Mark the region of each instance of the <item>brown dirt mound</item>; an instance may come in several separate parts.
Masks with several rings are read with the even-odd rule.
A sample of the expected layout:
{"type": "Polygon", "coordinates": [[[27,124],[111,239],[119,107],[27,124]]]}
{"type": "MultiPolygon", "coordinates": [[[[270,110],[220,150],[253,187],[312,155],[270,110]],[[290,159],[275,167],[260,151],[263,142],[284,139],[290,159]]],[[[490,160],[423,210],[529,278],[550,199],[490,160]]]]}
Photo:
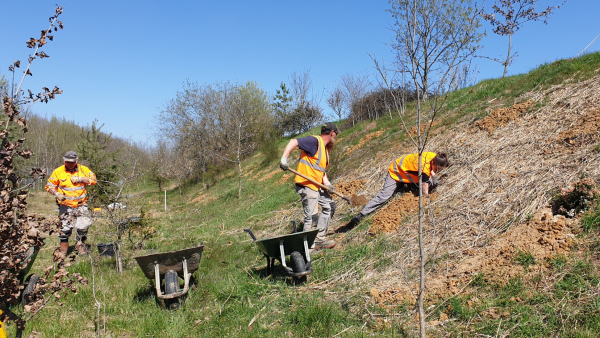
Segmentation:
{"type": "Polygon", "coordinates": [[[357,190],[361,189],[364,184],[367,181],[363,180],[354,180],[352,181],[342,182],[335,185],[335,187],[336,191],[346,196],[350,196],[355,194],[357,190]]]}
{"type": "Polygon", "coordinates": [[[256,173],[252,178],[252,180],[256,180],[260,178],[263,175],[271,169],[269,168],[267,168],[261,171],[256,172],[256,173]]]}
{"type": "Polygon", "coordinates": [[[496,128],[501,127],[518,118],[526,111],[528,107],[532,105],[536,101],[530,98],[530,100],[512,105],[511,107],[500,108],[494,111],[486,117],[474,123],[474,125],[481,130],[491,132],[495,131],[496,128]]]}
{"type": "Polygon", "coordinates": [[[241,176],[245,178],[246,177],[252,174],[256,169],[257,168],[253,168],[249,170],[245,170],[247,171],[241,176]]]}
{"type": "Polygon", "coordinates": [[[281,169],[277,169],[269,173],[263,177],[257,180],[260,182],[262,182],[272,177],[276,174],[281,172],[281,169]]]}
{"type": "Polygon", "coordinates": [[[560,143],[567,148],[572,147],[578,147],[584,144],[598,140],[598,134],[600,130],[600,109],[594,109],[596,110],[587,111],[569,130],[561,132],[558,137],[553,140],[560,143]]]}
{"type": "Polygon", "coordinates": [[[370,201],[363,196],[361,195],[354,195],[350,197],[351,203],[352,205],[356,206],[360,206],[365,205],[370,201]]]}
{"type": "Polygon", "coordinates": [[[288,182],[294,175],[295,174],[289,174],[287,173],[282,176],[282,177],[278,182],[279,185],[284,184],[288,182]]]}
{"type": "MultiPolygon", "coordinates": [[[[368,233],[376,235],[379,232],[391,233],[395,231],[399,226],[404,217],[412,213],[418,209],[419,196],[415,196],[411,193],[406,193],[401,196],[380,209],[374,217],[368,233]]],[[[434,198],[433,194],[430,198],[434,198]]],[[[423,203],[427,203],[425,199],[423,203]]]]}
{"type": "MultiPolygon", "coordinates": [[[[480,273],[484,273],[484,280],[501,284],[514,277],[521,276],[525,279],[530,279],[534,277],[534,273],[523,274],[527,271],[544,271],[549,267],[547,259],[552,258],[559,254],[568,253],[574,241],[571,231],[578,223],[577,219],[566,218],[561,215],[554,215],[549,205],[539,211],[527,222],[500,236],[483,249],[478,251],[470,249],[465,250],[466,259],[450,266],[443,266],[442,273],[428,277],[427,283],[428,293],[427,298],[436,299],[447,297],[458,293],[469,284],[473,277],[480,273]],[[519,258],[524,255],[532,257],[536,260],[528,269],[519,262],[519,258]]],[[[374,301],[379,304],[388,303],[414,303],[414,297],[411,292],[411,286],[415,291],[417,287],[416,280],[414,285],[401,285],[388,290],[382,291],[372,288],[371,295],[374,301]]]]}
{"type": "Polygon", "coordinates": [[[186,203],[188,204],[197,203],[199,202],[203,204],[206,204],[217,199],[216,197],[209,197],[209,192],[202,194],[191,200],[186,203]]]}
{"type": "Polygon", "coordinates": [[[349,147],[346,151],[346,155],[350,154],[357,149],[361,148],[367,142],[376,137],[378,137],[382,135],[384,131],[385,130],[379,130],[379,131],[372,133],[366,135],[360,139],[359,143],[353,146],[349,147]]]}

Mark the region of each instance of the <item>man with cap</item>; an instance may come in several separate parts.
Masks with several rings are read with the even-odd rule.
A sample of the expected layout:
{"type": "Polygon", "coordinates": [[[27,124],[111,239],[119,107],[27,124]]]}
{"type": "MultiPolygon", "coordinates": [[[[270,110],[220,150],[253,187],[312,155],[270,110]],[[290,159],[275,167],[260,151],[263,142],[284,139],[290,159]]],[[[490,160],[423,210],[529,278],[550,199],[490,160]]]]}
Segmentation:
{"type": "MultiPolygon", "coordinates": [[[[291,153],[298,147],[301,151],[297,171],[306,176],[328,187],[331,192],[335,189],[328,179],[325,171],[329,164],[330,159],[329,154],[329,150],[335,142],[336,136],[340,133],[335,124],[328,122],[321,126],[321,136],[311,136],[295,139],[291,139],[285,148],[281,159],[280,168],[286,171],[289,167],[287,160],[291,153]]],[[[300,195],[302,202],[304,214],[303,230],[310,230],[312,226],[312,215],[317,213],[317,205],[321,205],[321,212],[318,216],[317,227],[319,231],[316,239],[314,248],[318,249],[333,248],[336,244],[334,241],[326,240],[325,236],[335,210],[335,203],[329,193],[308,180],[296,175],[295,179],[296,187],[296,192],[300,195]]]]}
{"type": "Polygon", "coordinates": [[[55,169],[49,178],[45,189],[56,197],[57,203],[59,207],[59,217],[62,222],[62,227],[58,237],[60,240],[60,253],[66,256],[69,245],[68,241],[74,227],[76,231],[75,238],[77,242],[75,248],[79,254],[87,253],[87,248],[85,244],[87,232],[92,222],[90,212],[87,205],[87,191],[86,186],[91,185],[95,185],[97,182],[95,174],[85,166],[78,164],[78,155],[73,151],[67,151],[63,158],[65,164],[55,169]]]}

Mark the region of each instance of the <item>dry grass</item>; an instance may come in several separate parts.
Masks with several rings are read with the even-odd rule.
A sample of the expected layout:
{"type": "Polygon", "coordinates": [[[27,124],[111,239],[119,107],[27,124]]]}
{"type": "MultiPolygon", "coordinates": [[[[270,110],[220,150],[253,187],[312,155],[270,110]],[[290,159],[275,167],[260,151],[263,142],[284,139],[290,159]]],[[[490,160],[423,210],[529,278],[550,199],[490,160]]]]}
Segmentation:
{"type": "MultiPolygon", "coordinates": [[[[476,251],[498,235],[521,223],[550,201],[552,191],[578,179],[582,173],[591,176],[600,176],[600,156],[590,150],[593,139],[598,140],[599,132],[566,151],[556,138],[560,133],[572,130],[586,113],[600,109],[600,77],[579,83],[554,86],[548,89],[529,92],[516,99],[515,103],[530,101],[541,103],[542,108],[534,108],[520,117],[496,128],[491,132],[481,130],[465,122],[448,133],[436,135],[430,142],[428,151],[446,151],[454,165],[445,171],[448,176],[437,190],[437,197],[426,210],[425,237],[429,257],[447,255],[450,266],[468,256],[462,253],[476,251]]],[[[314,288],[325,288],[332,283],[341,284],[362,295],[374,286],[380,291],[405,289],[401,299],[408,297],[415,275],[410,272],[418,261],[417,218],[414,213],[393,224],[398,229],[391,235],[391,240],[403,244],[399,250],[389,253],[394,264],[380,273],[375,269],[376,259],[361,260],[344,275],[310,286],[314,288]],[[368,272],[356,281],[355,268],[368,272]]],[[[415,150],[405,145],[399,145],[377,155],[374,160],[366,160],[353,172],[338,181],[360,181],[365,183],[354,192],[372,198],[379,192],[389,164],[401,155],[415,150]]],[[[289,220],[301,218],[300,206],[292,206],[274,213],[264,221],[272,226],[263,232],[272,235],[289,231],[289,220]]],[[[337,216],[332,227],[340,226],[340,215],[353,214],[361,210],[338,200],[337,216]]],[[[355,244],[360,241],[359,234],[350,239],[355,244]]],[[[340,240],[344,234],[332,236],[340,240]]]]}

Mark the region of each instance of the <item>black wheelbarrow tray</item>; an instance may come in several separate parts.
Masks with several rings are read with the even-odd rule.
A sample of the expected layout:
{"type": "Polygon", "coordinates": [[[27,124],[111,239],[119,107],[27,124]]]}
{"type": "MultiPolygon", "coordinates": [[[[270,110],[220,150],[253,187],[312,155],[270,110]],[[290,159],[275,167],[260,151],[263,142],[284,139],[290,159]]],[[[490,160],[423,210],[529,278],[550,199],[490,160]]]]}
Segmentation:
{"type": "Polygon", "coordinates": [[[282,265],[285,269],[286,274],[298,278],[309,274],[313,271],[311,263],[309,249],[313,244],[320,229],[316,229],[300,232],[295,232],[290,234],[258,240],[256,238],[250,229],[243,229],[248,232],[256,244],[259,250],[267,258],[267,274],[271,273],[274,266],[275,259],[279,260],[282,265]],[[291,267],[287,266],[285,257],[290,254],[290,263],[291,267]]]}
{"type": "Polygon", "coordinates": [[[147,278],[151,280],[155,280],[155,287],[158,298],[165,299],[174,299],[184,295],[189,291],[191,275],[198,269],[204,247],[202,244],[195,247],[181,250],[135,257],[134,258],[147,278]],[[179,283],[176,276],[183,278],[184,282],[184,288],[179,291],[179,283]],[[161,279],[165,278],[165,294],[161,290],[161,279]]]}

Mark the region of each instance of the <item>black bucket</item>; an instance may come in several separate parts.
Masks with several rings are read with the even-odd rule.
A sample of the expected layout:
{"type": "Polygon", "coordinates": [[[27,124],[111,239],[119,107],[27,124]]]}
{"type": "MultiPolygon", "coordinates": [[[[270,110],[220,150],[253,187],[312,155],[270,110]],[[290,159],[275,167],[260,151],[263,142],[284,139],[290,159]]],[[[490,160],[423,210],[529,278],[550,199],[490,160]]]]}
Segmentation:
{"type": "Polygon", "coordinates": [[[97,244],[97,247],[99,252],[101,256],[108,256],[112,257],[115,256],[114,246],[113,243],[99,243],[101,244],[97,244]]]}

